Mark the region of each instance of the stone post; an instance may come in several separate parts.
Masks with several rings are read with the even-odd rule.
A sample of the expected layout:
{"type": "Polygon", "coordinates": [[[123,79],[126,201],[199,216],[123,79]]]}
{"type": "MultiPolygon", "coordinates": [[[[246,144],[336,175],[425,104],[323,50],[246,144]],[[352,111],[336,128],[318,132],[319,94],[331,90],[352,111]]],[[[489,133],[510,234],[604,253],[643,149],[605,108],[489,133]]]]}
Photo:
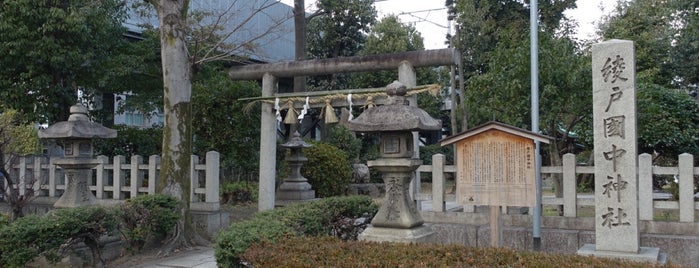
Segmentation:
{"type": "MultiPolygon", "coordinates": [[[[275,114],[273,110],[273,105],[268,103],[262,103],[261,112],[260,150],[259,185],[258,210],[261,211],[273,209],[275,204],[275,187],[276,165],[276,123],[275,114]]],[[[264,97],[273,95],[277,87],[277,78],[269,74],[264,74],[262,81],[262,96],[264,97]]]]}
{"type": "Polygon", "coordinates": [[[593,102],[594,151],[595,165],[595,244],[585,244],[577,254],[624,258],[640,261],[658,261],[659,248],[640,247],[638,196],[636,116],[635,59],[633,42],[625,40],[610,40],[592,46],[593,102]]]}

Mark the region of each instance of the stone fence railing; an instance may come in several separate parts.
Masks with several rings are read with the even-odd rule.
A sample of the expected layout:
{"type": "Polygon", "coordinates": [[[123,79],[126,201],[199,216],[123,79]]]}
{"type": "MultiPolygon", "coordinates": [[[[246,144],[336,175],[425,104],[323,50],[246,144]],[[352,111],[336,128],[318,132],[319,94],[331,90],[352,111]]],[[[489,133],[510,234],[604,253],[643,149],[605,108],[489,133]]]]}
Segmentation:
{"type": "MultiPolygon", "coordinates": [[[[156,190],[157,179],[160,168],[160,156],[154,155],[149,157],[145,163],[142,156],[134,155],[127,162],[125,156],[116,156],[111,160],[105,156],[98,156],[99,165],[92,169],[92,177],[88,179],[89,188],[98,200],[108,201],[113,200],[118,201],[145,194],[154,194],[156,190]]],[[[20,194],[24,195],[29,191],[34,191],[34,196],[59,197],[66,187],[62,169],[53,163],[61,157],[28,156],[19,158],[5,168],[10,172],[10,176],[19,186],[20,194]]],[[[219,200],[219,182],[220,156],[218,152],[211,151],[206,154],[206,163],[201,163],[198,156],[192,155],[190,163],[191,167],[191,179],[190,206],[191,210],[206,211],[218,211],[220,207],[219,200]]]]}
{"type": "MultiPolygon", "coordinates": [[[[685,153],[679,156],[678,166],[670,167],[653,166],[651,155],[642,153],[638,158],[638,176],[639,220],[645,220],[652,221],[654,209],[662,209],[679,210],[679,222],[695,222],[695,210],[699,208],[699,202],[695,202],[694,189],[694,176],[699,174],[699,167],[693,167],[693,155],[685,153]],[[653,175],[677,175],[679,183],[679,200],[675,201],[654,199],[653,182],[653,175]]],[[[544,166],[540,169],[542,174],[562,174],[563,197],[543,196],[542,205],[563,205],[564,217],[576,218],[578,206],[595,206],[594,195],[577,194],[576,179],[577,174],[594,174],[594,166],[576,166],[575,155],[566,153],[563,158],[563,166],[544,166]]],[[[445,173],[456,174],[456,165],[445,165],[444,155],[438,154],[433,156],[431,165],[423,165],[418,168],[418,172],[432,173],[432,194],[416,194],[415,199],[421,201],[431,201],[433,211],[438,212],[446,211],[445,203],[455,201],[455,194],[445,194],[445,173]]],[[[468,208],[464,207],[464,211],[469,212],[468,208]]]]}

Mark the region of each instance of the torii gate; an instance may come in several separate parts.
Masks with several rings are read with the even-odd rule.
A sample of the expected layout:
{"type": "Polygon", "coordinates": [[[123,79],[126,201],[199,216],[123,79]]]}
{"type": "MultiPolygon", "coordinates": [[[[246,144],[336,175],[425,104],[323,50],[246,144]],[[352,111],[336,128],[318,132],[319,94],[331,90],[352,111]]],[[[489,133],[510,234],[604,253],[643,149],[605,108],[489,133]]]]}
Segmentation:
{"type": "MultiPolygon", "coordinates": [[[[321,75],[339,73],[389,70],[398,68],[398,81],[409,87],[416,87],[416,76],[414,68],[421,67],[454,65],[457,61],[458,53],[452,48],[444,49],[406,52],[400,53],[384,54],[356,57],[344,57],[316,60],[294,61],[264,64],[255,64],[232,67],[229,71],[229,77],[233,80],[257,80],[262,79],[262,97],[278,97],[299,96],[304,93],[275,94],[278,84],[278,78],[321,75]]],[[[273,209],[275,200],[276,152],[276,119],[272,104],[262,102],[261,115],[259,181],[258,211],[273,209]]],[[[413,138],[417,141],[417,137],[413,138]]]]}

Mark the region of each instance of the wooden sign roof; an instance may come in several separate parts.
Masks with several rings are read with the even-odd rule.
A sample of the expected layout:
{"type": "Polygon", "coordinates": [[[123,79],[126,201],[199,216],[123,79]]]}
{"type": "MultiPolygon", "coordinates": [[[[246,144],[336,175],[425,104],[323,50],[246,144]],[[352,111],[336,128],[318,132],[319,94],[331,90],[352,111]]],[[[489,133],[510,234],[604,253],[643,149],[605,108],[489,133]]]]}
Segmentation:
{"type": "Polygon", "coordinates": [[[499,122],[493,121],[489,122],[481,125],[467,130],[441,140],[439,145],[443,146],[451,144],[480,134],[486,132],[490,130],[497,130],[528,139],[545,143],[550,143],[551,137],[543,135],[512,126],[499,122]]]}

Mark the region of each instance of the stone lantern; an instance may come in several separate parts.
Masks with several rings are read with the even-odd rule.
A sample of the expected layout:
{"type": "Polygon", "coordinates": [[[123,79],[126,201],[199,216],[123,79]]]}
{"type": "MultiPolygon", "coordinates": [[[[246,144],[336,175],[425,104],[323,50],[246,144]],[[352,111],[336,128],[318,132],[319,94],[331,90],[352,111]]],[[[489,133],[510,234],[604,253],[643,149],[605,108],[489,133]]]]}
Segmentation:
{"type": "Polygon", "coordinates": [[[309,160],[302,154],[302,149],[313,146],[304,142],[299,133],[295,132],[287,143],[282,144],[281,146],[289,149],[290,153],[286,160],[290,168],[290,173],[288,177],[284,179],[277,192],[277,199],[280,201],[297,201],[315,199],[315,191],[311,189],[311,185],[308,183],[307,179],[303,177],[300,170],[304,163],[309,160]]]}
{"type": "Polygon", "coordinates": [[[416,242],[425,241],[435,233],[427,226],[423,226],[424,222],[419,213],[414,202],[409,194],[409,187],[411,180],[411,174],[422,164],[421,160],[412,158],[414,154],[413,138],[412,131],[436,131],[441,129],[441,122],[431,117],[424,111],[416,107],[409,106],[405,96],[407,92],[406,86],[397,81],[387,86],[386,91],[388,95],[386,105],[373,107],[367,110],[357,118],[349,122],[349,130],[356,132],[375,133],[380,133],[380,158],[367,163],[369,167],[373,167],[382,173],[386,191],[386,195],[382,204],[372,221],[370,226],[360,235],[360,239],[374,241],[416,242]]]}
{"type": "Polygon", "coordinates": [[[55,162],[58,166],[62,168],[66,179],[66,187],[62,195],[53,206],[57,208],[65,208],[92,205],[96,204],[96,198],[88,188],[87,181],[91,169],[99,164],[93,157],[93,146],[92,141],[96,138],[115,138],[117,135],[116,130],[107,128],[97,123],[89,121],[87,114],[87,109],[81,103],[70,107],[70,115],[68,121],[58,122],[43,130],[39,130],[38,136],[43,139],[54,139],[63,146],[64,153],[64,157],[55,162]]]}

